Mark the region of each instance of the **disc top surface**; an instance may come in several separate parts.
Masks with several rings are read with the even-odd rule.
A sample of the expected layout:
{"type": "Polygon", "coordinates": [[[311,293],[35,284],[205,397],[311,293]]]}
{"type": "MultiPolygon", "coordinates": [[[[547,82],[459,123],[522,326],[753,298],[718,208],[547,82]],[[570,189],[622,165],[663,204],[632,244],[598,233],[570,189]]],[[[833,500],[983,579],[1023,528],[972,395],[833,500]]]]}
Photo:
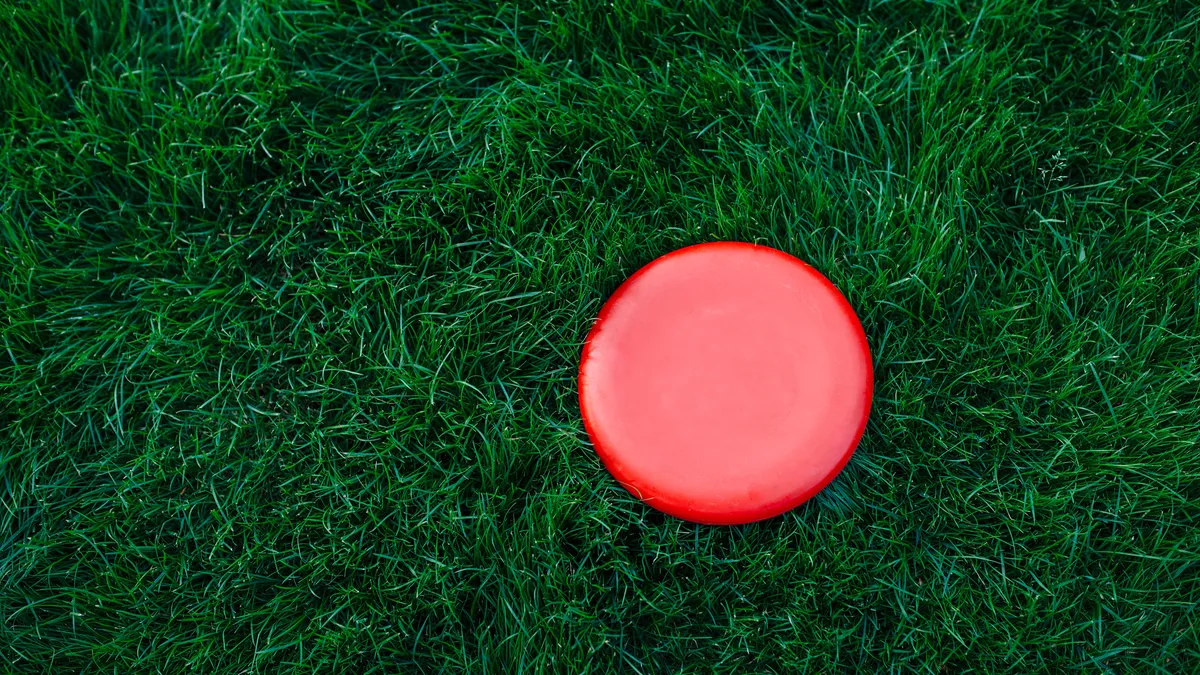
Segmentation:
{"type": "Polygon", "coordinates": [[[580,403],[587,432],[606,467],[623,486],[652,507],[686,520],[714,524],[738,524],[772,517],[801,504],[829,483],[849,460],[865,428],[872,398],[872,370],[868,346],[859,320],[845,298],[825,277],[798,259],[768,247],[730,242],[689,246],[655,260],[630,277],[605,304],[585,343],[580,369],[580,403]]]}

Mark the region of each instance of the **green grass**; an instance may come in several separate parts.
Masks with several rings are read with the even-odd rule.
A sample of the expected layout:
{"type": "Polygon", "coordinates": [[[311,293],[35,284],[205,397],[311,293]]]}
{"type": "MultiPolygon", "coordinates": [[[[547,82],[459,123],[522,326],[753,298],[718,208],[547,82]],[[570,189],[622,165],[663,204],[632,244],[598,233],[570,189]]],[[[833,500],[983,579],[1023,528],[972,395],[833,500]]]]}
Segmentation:
{"type": "Polygon", "coordinates": [[[999,673],[1196,674],[1200,665],[1200,14],[1188,1],[835,2],[803,8],[767,1],[451,3],[392,10],[379,0],[8,0],[0,11],[0,671],[70,673],[999,673]],[[682,245],[724,239],[762,242],[806,259],[842,288],[860,314],[876,359],[876,402],[863,443],[846,471],[815,500],[776,520],[732,528],[698,526],[661,516],[630,497],[603,471],[582,430],[574,385],[582,339],[605,297],[638,266],[682,245]]]}

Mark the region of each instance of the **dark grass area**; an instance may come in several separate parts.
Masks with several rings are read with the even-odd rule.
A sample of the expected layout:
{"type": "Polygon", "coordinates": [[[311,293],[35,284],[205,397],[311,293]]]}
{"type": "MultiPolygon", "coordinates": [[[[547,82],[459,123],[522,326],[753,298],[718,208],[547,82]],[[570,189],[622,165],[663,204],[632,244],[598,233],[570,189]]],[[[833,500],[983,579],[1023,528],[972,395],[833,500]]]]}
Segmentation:
{"type": "Polygon", "coordinates": [[[1200,673],[1200,318],[1200,13],[1188,2],[849,2],[792,6],[777,2],[388,3],[323,0],[8,0],[0,9],[0,667],[16,672],[813,673],[1200,673]],[[789,515],[750,526],[714,529],[662,517],[630,497],[604,473],[581,428],[574,386],[582,338],[605,297],[638,266],[682,245],[724,238],[760,242],[805,258],[841,287],[860,314],[876,358],[876,405],[859,453],[828,490],[789,515]]]}

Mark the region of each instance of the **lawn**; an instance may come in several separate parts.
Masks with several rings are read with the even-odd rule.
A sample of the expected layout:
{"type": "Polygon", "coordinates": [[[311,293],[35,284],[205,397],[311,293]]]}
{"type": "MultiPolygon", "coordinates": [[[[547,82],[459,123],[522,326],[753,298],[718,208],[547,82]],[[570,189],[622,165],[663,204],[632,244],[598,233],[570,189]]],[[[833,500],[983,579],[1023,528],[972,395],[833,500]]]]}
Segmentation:
{"type": "Polygon", "coordinates": [[[191,673],[997,673],[1196,674],[1200,664],[1200,14],[1190,2],[983,0],[924,2],[634,1],[388,3],[381,0],[7,0],[0,16],[0,672],[191,673]],[[717,240],[762,242],[807,260],[843,290],[864,324],[876,367],[874,410],[861,445],[842,476],[812,501],[776,519],[738,527],[697,526],[653,512],[611,480],[592,450],[580,420],[575,381],[583,338],[605,298],[640,265],[684,245],[717,240]]]}

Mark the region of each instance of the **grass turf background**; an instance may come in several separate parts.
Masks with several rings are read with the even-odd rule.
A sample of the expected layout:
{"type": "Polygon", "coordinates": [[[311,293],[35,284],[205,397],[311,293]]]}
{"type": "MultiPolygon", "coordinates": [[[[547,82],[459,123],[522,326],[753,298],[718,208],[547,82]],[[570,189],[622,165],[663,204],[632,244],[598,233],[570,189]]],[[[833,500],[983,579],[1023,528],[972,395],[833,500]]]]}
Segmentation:
{"type": "Polygon", "coordinates": [[[638,672],[1195,673],[1200,665],[1200,538],[1195,531],[1200,490],[1200,202],[1200,13],[1184,2],[848,2],[802,7],[773,2],[440,3],[425,7],[311,0],[16,0],[0,9],[0,665],[16,672],[638,672]],[[631,498],[604,473],[582,431],[573,385],[582,338],[605,297],[635,268],[676,247],[719,238],[761,242],[805,258],[840,286],[860,313],[877,361],[876,405],[861,448],[839,480],[809,504],[772,521],[734,528],[701,527],[660,516],[631,498]]]}

